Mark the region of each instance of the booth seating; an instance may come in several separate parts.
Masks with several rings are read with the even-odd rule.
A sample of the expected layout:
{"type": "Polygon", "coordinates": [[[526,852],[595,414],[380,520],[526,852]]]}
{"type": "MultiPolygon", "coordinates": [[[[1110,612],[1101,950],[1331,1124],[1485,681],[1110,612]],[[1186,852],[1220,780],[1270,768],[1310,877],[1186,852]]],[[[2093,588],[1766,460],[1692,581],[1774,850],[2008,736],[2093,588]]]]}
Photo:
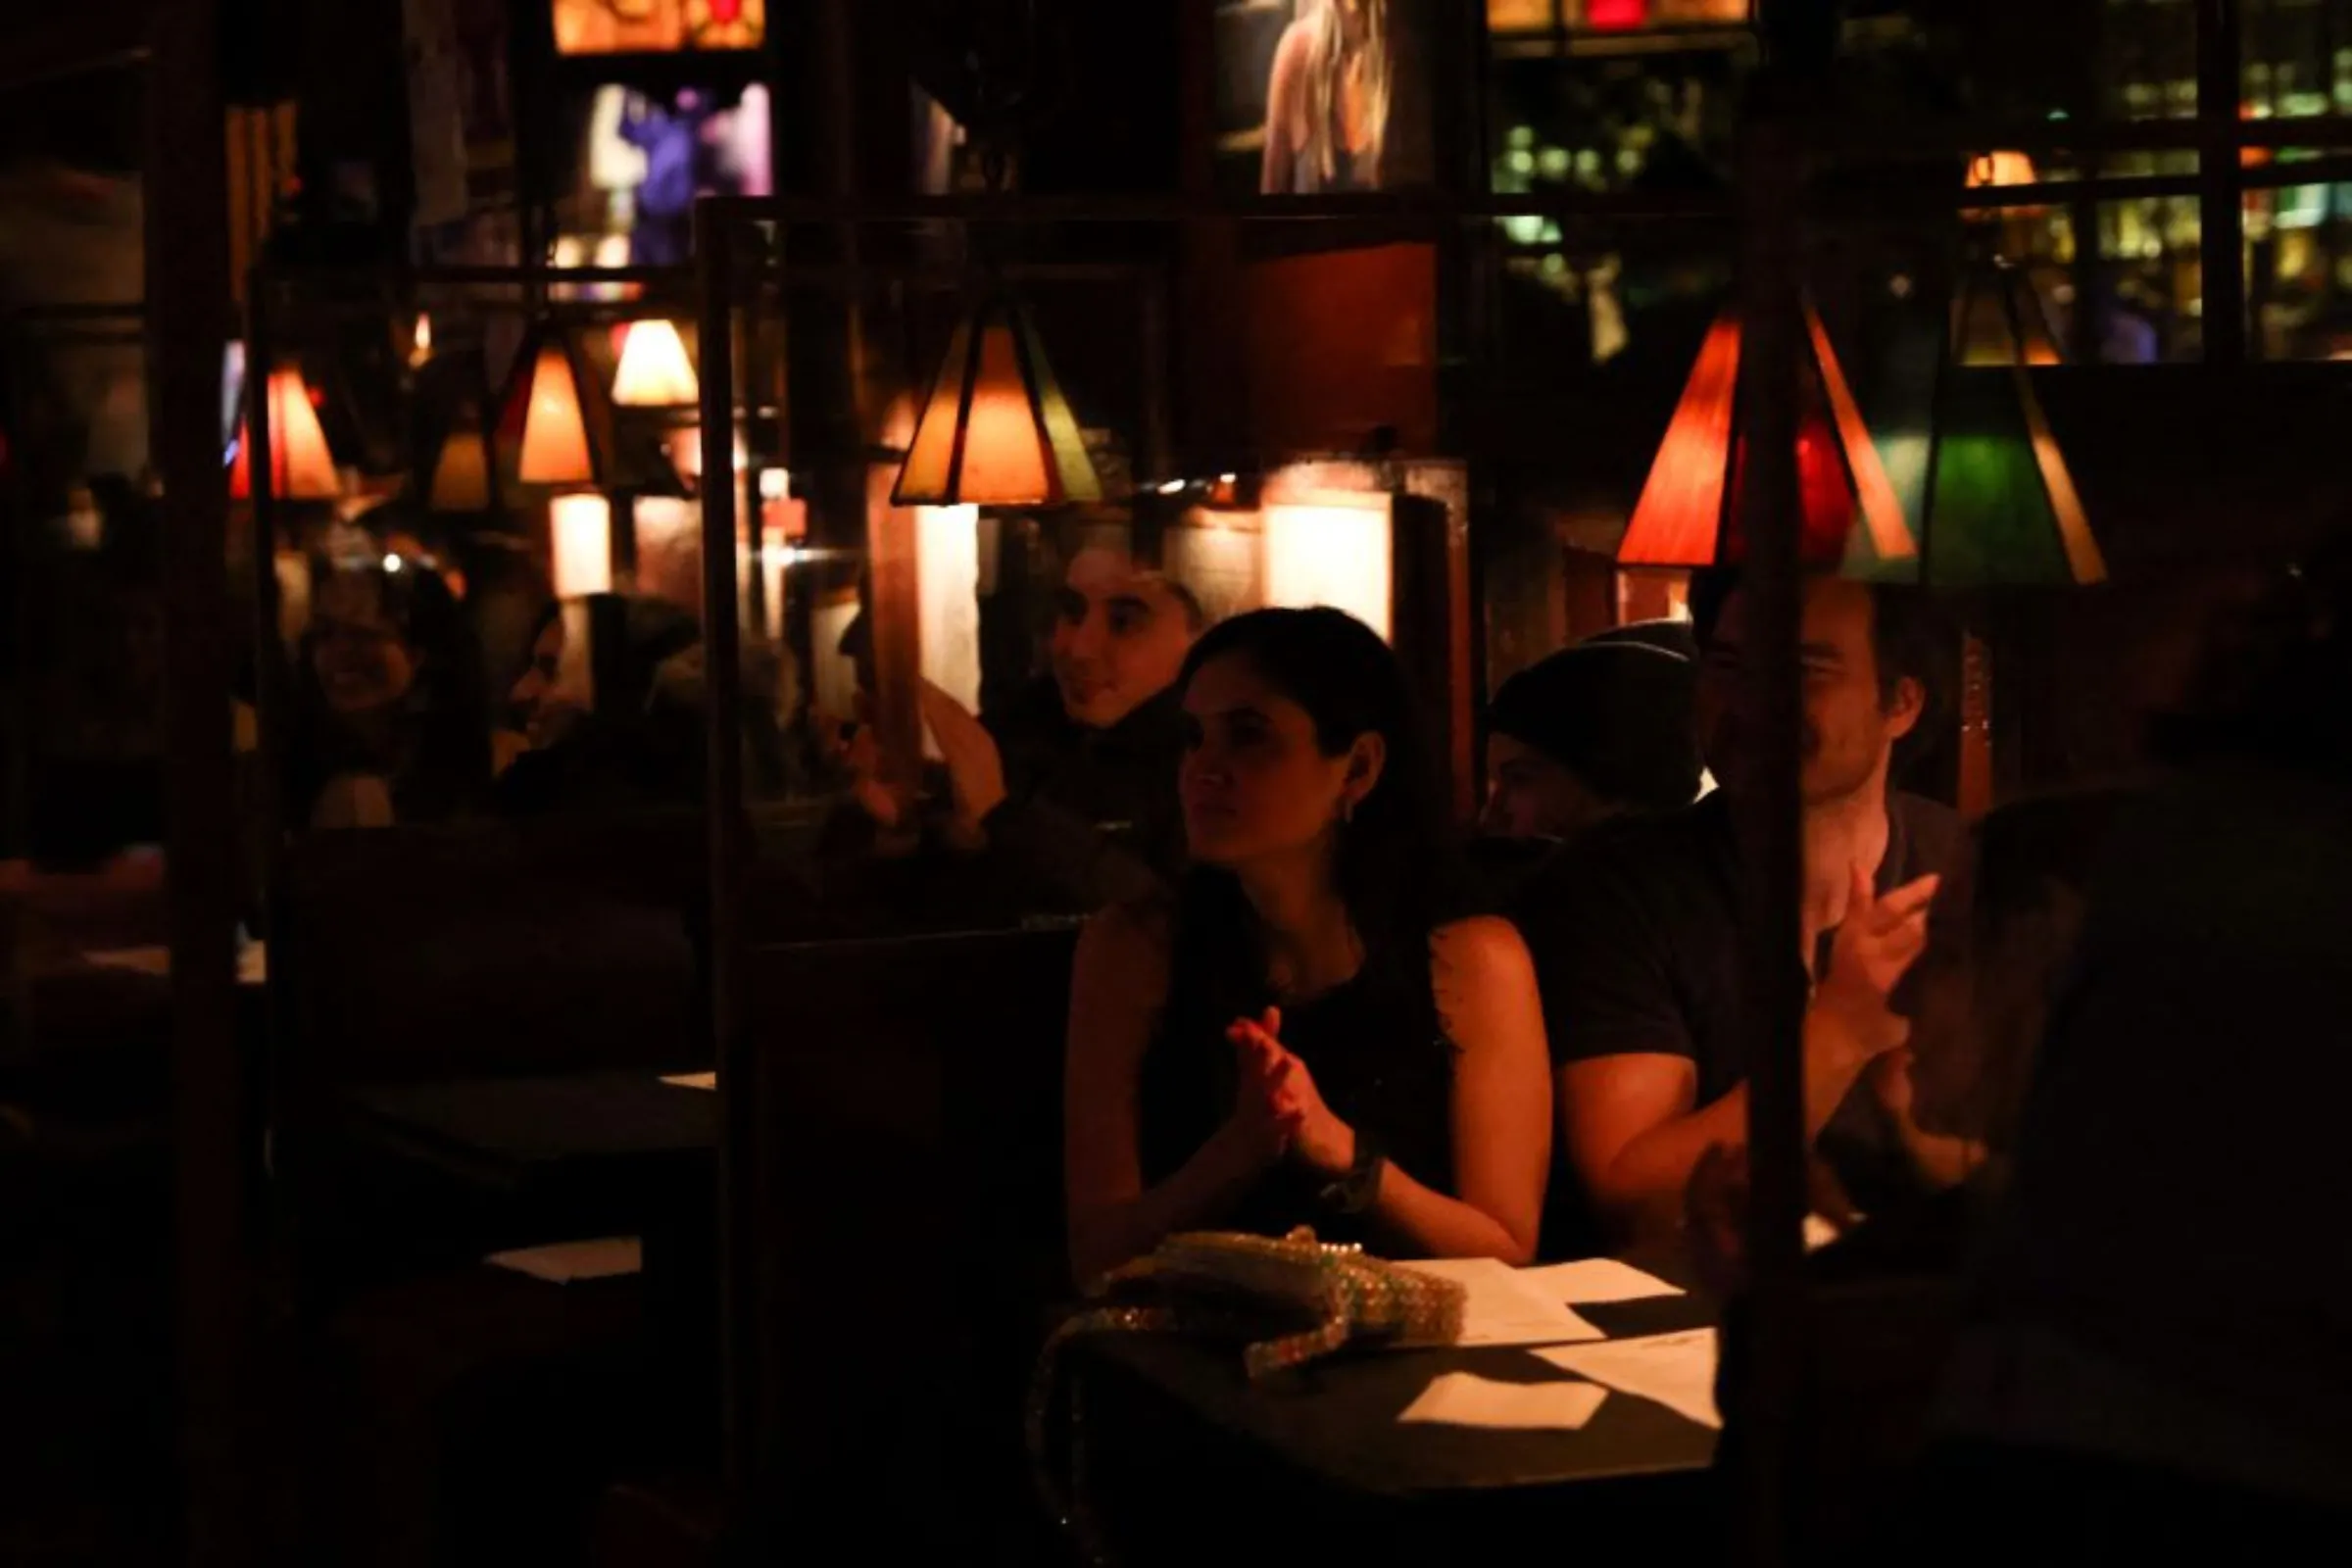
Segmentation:
{"type": "Polygon", "coordinates": [[[1066,1295],[1060,1178],[1062,1054],[1074,927],[758,949],[748,962],[757,1144],[730,1196],[751,1202],[758,1309],[752,1366],[733,1371],[751,1400],[763,1517],[741,1522],[756,1542],[747,1559],[859,1531],[879,1559],[1029,1560],[1039,1527],[1024,1479],[1021,1418],[1027,1374],[1052,1303],[1066,1295]]]}

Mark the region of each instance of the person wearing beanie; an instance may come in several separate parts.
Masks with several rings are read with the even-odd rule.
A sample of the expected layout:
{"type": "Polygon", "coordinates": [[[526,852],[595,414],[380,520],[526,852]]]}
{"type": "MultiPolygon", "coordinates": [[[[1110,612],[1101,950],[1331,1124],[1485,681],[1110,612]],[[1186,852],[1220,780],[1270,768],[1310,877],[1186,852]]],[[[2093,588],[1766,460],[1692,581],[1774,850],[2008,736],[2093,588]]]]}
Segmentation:
{"type": "Polygon", "coordinates": [[[1689,805],[1699,794],[1702,770],[1694,718],[1695,662],[1651,641],[1622,635],[1590,641],[1555,654],[1505,680],[1489,709],[1489,792],[1481,827],[1488,836],[1520,840],[1568,841],[1613,816],[1663,814],[1689,805]]]}

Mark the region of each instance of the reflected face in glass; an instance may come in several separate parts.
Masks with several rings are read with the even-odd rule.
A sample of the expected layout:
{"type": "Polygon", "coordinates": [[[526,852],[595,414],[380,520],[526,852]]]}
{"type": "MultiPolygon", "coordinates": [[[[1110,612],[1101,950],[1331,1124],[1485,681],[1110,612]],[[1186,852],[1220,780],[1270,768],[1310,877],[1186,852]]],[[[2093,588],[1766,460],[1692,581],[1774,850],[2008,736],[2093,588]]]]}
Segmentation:
{"type": "MultiPolygon", "coordinates": [[[[1836,578],[1812,578],[1804,586],[1798,652],[1801,678],[1800,793],[1807,807],[1832,805],[1883,784],[1893,747],[1917,722],[1923,698],[1915,681],[1899,681],[1890,699],[1883,692],[1873,637],[1875,609],[1867,585],[1836,578]]],[[[1734,788],[1752,786],[1761,752],[1763,725],[1755,710],[1749,675],[1752,641],[1746,593],[1735,592],[1726,602],[1705,655],[1698,703],[1705,758],[1720,777],[1734,788]]]]}
{"type": "Polygon", "coordinates": [[[1609,814],[1608,808],[1568,766],[1510,735],[1496,733],[1488,742],[1488,795],[1480,822],[1480,831],[1490,837],[1567,840],[1574,838],[1609,814]]]}
{"type": "Polygon", "coordinates": [[[1192,616],[1185,602],[1159,573],[1141,568],[1123,552],[1088,548],[1072,559],[1057,603],[1051,647],[1052,669],[1066,712],[1077,723],[1094,728],[1109,728],[1173,685],[1195,635],[1192,616]]]}
{"type": "Polygon", "coordinates": [[[381,582],[367,572],[336,572],[320,585],[313,607],[311,634],[313,670],[330,710],[344,714],[362,713],[387,707],[406,697],[416,675],[416,657],[384,605],[381,582]]]}
{"type": "Polygon", "coordinates": [[[526,667],[508,695],[513,724],[538,745],[543,742],[566,644],[565,628],[561,614],[552,616],[534,641],[526,667]]]}
{"type": "Polygon", "coordinates": [[[1238,656],[1212,660],[1198,670],[1184,693],[1185,750],[1179,777],[1190,854],[1199,862],[1230,868],[1311,851],[1329,840],[1339,816],[1351,760],[1323,754],[1312,718],[1303,707],[1282,694],[1238,656]]]}

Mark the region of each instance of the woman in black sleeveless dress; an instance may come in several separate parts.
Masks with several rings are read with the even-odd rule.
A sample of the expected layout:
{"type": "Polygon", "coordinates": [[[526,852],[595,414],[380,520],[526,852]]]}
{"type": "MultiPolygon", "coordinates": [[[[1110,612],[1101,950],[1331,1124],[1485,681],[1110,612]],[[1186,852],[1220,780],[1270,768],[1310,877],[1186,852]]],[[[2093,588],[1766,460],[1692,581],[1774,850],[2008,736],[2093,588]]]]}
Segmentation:
{"type": "Polygon", "coordinates": [[[1193,867],[1172,897],[1105,912],[1082,939],[1072,985],[1065,1157],[1073,1268],[1083,1282],[1184,1230],[1217,1228],[1280,1234],[1299,1225],[1396,1256],[1533,1257],[1549,1152],[1550,1108],[1546,1051],[1531,964],[1514,929],[1498,919],[1444,920],[1439,911],[1435,800],[1400,668],[1376,634],[1342,612],[1323,610],[1254,612],[1212,629],[1195,648],[1181,679],[1187,747],[1180,776],[1193,867]]]}

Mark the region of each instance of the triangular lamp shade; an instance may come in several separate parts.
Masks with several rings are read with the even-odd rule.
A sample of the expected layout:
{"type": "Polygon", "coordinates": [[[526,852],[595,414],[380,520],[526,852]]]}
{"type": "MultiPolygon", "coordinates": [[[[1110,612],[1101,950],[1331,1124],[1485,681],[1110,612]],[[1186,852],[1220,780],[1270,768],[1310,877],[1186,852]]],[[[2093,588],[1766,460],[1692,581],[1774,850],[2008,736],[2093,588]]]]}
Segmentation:
{"type": "Polygon", "coordinates": [[[492,461],[489,442],[484,432],[470,423],[462,422],[450,430],[437,457],[428,485],[428,508],[435,513],[482,514],[493,509],[492,461]]]}
{"type": "MultiPolygon", "coordinates": [[[[298,369],[287,368],[270,372],[267,387],[271,495],[277,499],[299,501],[332,500],[341,493],[340,480],[307,385],[298,369]]],[[[253,445],[250,419],[242,423],[230,474],[230,494],[234,500],[249,500],[252,495],[250,457],[253,445]]]]}
{"type": "Polygon", "coordinates": [[[553,341],[541,344],[532,365],[525,398],[518,476],[524,483],[547,485],[592,484],[598,473],[580,396],[579,378],[566,352],[553,341]]]}
{"type": "MultiPolygon", "coordinates": [[[[1745,556],[1739,503],[1744,450],[1735,418],[1743,328],[1729,312],[1709,330],[1617,554],[1619,565],[1692,568],[1735,564],[1745,556]]],[[[1910,560],[1918,553],[1914,535],[1817,312],[1807,304],[1796,458],[1800,507],[1800,558],[1805,565],[1871,572],[1886,563],[1910,560]]]]}
{"type": "Polygon", "coordinates": [[[2002,584],[2091,584],[2106,580],[2106,566],[2070,470],[2039,400],[2031,368],[2060,364],[2059,343],[2027,273],[1995,258],[1972,265],[1954,300],[1944,368],[1936,391],[1923,576],[1936,587],[1976,587],[2002,584]]]}
{"type": "Polygon", "coordinates": [[[958,324],[918,421],[892,497],[894,506],[1044,506],[1101,501],[1102,492],[1074,416],[1060,390],[1025,309],[1005,295],[988,299],[958,324]]]}
{"type": "Polygon", "coordinates": [[[666,318],[651,318],[630,323],[625,333],[612,387],[612,402],[626,408],[691,408],[700,402],[699,382],[676,325],[666,318]]]}

